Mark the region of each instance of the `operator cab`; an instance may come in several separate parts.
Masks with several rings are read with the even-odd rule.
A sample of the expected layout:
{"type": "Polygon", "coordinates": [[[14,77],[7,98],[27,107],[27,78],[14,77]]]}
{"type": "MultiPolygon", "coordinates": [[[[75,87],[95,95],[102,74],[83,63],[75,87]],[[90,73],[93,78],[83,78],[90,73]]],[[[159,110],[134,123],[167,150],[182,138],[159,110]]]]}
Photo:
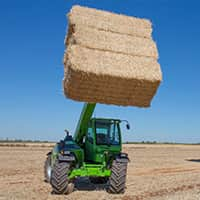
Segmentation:
{"type": "MultiPolygon", "coordinates": [[[[104,156],[102,157],[103,154],[107,152],[112,155],[121,151],[121,135],[120,124],[123,120],[115,119],[114,119],[92,118],[89,123],[88,125],[85,142],[85,157],[87,161],[100,162],[100,163],[104,161],[104,156]]],[[[129,125],[127,121],[127,128],[129,128],[129,125]]]]}

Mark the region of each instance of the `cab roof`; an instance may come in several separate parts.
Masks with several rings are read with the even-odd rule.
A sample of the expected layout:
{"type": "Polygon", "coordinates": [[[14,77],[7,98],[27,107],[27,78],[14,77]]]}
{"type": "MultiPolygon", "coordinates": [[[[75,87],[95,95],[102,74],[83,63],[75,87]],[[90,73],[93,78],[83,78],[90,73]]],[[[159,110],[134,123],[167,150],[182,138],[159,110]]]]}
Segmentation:
{"type": "Polygon", "coordinates": [[[105,118],[91,118],[92,121],[98,121],[111,122],[116,122],[120,123],[122,121],[119,119],[105,118]]]}

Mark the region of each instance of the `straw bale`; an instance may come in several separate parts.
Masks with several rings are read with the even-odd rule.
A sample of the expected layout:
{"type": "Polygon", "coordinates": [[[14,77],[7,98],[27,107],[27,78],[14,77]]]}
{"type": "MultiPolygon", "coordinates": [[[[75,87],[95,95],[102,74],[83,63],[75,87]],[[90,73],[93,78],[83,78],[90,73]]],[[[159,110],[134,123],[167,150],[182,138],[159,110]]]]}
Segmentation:
{"type": "Polygon", "coordinates": [[[116,33],[85,27],[80,25],[81,26],[76,26],[73,28],[73,32],[71,32],[68,36],[67,45],[76,44],[90,48],[108,51],[112,51],[125,54],[129,54],[135,56],[142,56],[153,57],[156,59],[158,58],[158,54],[155,42],[152,39],[139,37],[135,37],[127,35],[116,33]]]}
{"type": "Polygon", "coordinates": [[[107,52],[86,48],[79,45],[73,45],[69,47],[64,59],[65,67],[65,77],[63,82],[65,94],[66,96],[75,100],[89,102],[94,102],[127,106],[130,105],[142,107],[148,107],[160,83],[162,76],[159,65],[155,59],[148,57],[133,56],[111,52],[107,52]]]}
{"type": "Polygon", "coordinates": [[[132,35],[136,36],[143,37],[151,38],[152,29],[150,20],[133,17],[129,17],[124,15],[115,14],[110,12],[102,11],[90,8],[78,6],[73,6],[73,7],[68,15],[70,24],[80,24],[97,29],[102,30],[118,33],[132,35]]]}
{"type": "Polygon", "coordinates": [[[112,104],[126,106],[131,106],[146,107],[150,106],[151,101],[156,92],[159,85],[162,79],[162,74],[159,63],[157,62],[158,56],[157,47],[151,36],[152,29],[150,20],[136,18],[88,8],[78,6],[74,6],[68,15],[69,19],[68,32],[65,43],[67,47],[64,57],[64,71],[65,73],[63,82],[64,92],[67,97],[79,101],[94,103],[99,103],[112,104]]]}

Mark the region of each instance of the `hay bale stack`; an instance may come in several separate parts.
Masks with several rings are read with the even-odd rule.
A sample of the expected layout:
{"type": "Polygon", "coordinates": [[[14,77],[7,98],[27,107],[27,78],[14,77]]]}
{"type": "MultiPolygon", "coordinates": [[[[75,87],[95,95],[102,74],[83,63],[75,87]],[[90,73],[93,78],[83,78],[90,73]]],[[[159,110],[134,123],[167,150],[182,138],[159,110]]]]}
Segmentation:
{"type": "Polygon", "coordinates": [[[75,100],[94,103],[101,103],[128,106],[148,107],[157,90],[162,78],[160,67],[157,61],[158,57],[157,47],[151,37],[152,30],[150,21],[143,19],[125,16],[78,6],[74,6],[69,14],[69,23],[68,34],[65,41],[67,48],[64,56],[65,74],[63,83],[64,85],[64,91],[66,96],[75,100]]]}
{"type": "Polygon", "coordinates": [[[149,20],[137,18],[135,17],[130,17],[122,15],[112,13],[98,10],[79,6],[73,6],[68,16],[69,18],[69,23],[72,25],[83,25],[89,27],[116,33],[130,35],[151,38],[152,28],[151,23],[149,20]]]}
{"type": "Polygon", "coordinates": [[[81,25],[80,26],[76,26],[73,28],[73,32],[70,33],[66,42],[66,45],[69,46],[75,44],[89,48],[99,50],[117,52],[115,53],[129,54],[134,56],[138,56],[153,57],[156,59],[158,58],[158,54],[155,42],[152,40],[148,38],[138,37],[133,37],[133,36],[116,33],[111,32],[92,28],[85,27],[81,25]]]}

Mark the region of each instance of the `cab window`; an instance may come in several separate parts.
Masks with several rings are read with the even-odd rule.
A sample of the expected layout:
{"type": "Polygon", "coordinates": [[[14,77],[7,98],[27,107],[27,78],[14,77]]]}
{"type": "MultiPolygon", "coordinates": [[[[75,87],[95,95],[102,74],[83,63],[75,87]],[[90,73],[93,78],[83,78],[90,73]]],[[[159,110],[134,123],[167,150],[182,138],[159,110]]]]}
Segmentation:
{"type": "Polygon", "coordinates": [[[92,129],[93,128],[89,127],[88,130],[87,136],[93,138],[92,129]]]}
{"type": "Polygon", "coordinates": [[[96,121],[95,125],[96,133],[96,144],[99,145],[119,145],[120,143],[119,132],[119,128],[117,123],[115,122],[100,122],[96,121]]]}

